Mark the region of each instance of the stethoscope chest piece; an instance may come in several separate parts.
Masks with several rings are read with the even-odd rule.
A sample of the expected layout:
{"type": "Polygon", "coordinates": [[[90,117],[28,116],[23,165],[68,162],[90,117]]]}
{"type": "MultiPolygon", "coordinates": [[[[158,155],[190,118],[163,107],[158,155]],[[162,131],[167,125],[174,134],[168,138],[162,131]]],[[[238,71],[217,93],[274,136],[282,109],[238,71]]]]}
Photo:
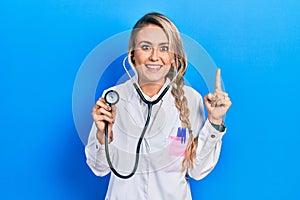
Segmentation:
{"type": "Polygon", "coordinates": [[[112,90],[111,90],[107,92],[104,97],[105,101],[109,104],[112,105],[116,104],[119,100],[119,95],[116,91],[112,90]]]}

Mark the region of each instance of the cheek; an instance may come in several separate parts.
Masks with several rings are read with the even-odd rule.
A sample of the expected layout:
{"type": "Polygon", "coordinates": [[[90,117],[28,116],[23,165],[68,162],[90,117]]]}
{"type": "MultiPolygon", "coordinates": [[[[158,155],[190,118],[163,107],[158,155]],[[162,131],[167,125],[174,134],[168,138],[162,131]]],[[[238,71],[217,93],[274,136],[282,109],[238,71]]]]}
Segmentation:
{"type": "Polygon", "coordinates": [[[141,51],[136,50],[134,53],[134,59],[135,63],[140,63],[146,60],[148,56],[146,53],[142,53],[141,51]]]}
{"type": "Polygon", "coordinates": [[[163,62],[164,62],[165,65],[171,65],[171,63],[172,63],[174,59],[173,60],[173,56],[167,55],[161,57],[163,62]]]}

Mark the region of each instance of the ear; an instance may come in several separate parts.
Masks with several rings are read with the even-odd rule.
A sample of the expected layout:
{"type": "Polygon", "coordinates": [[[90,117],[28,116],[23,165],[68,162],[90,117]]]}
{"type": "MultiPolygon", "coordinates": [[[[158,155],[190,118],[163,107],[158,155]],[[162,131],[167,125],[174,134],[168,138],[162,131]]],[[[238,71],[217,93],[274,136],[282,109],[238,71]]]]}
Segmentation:
{"type": "Polygon", "coordinates": [[[134,50],[130,50],[128,53],[128,59],[129,63],[133,65],[134,67],[135,63],[134,52],[134,50]]]}
{"type": "Polygon", "coordinates": [[[134,55],[131,55],[130,60],[133,65],[135,65],[135,59],[134,55]]]}

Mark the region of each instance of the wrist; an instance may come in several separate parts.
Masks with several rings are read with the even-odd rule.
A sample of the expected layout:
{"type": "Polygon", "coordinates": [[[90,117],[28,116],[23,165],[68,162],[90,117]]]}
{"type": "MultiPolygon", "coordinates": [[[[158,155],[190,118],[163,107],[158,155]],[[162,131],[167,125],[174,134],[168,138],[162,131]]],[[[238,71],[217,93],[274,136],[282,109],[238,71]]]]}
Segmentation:
{"type": "Polygon", "coordinates": [[[96,137],[99,143],[102,145],[104,144],[104,134],[101,132],[103,131],[97,130],[96,137]]]}
{"type": "Polygon", "coordinates": [[[208,115],[208,119],[211,124],[220,125],[224,124],[223,123],[222,117],[221,119],[214,119],[213,117],[209,116],[208,115]]]}
{"type": "Polygon", "coordinates": [[[209,123],[213,126],[211,127],[215,127],[213,128],[220,132],[224,132],[226,128],[226,125],[225,127],[223,120],[221,124],[215,124],[211,122],[209,123]]]}

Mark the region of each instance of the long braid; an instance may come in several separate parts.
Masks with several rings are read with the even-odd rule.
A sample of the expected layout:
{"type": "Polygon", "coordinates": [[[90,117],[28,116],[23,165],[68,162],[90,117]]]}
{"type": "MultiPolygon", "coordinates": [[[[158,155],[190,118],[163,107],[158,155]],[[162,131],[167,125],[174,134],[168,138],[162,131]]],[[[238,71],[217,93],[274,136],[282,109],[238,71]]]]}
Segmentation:
{"type": "Polygon", "coordinates": [[[173,64],[173,70],[172,68],[167,76],[170,78],[174,77],[174,68],[179,70],[183,68],[182,72],[177,75],[176,80],[173,84],[173,86],[171,92],[173,96],[175,99],[175,105],[177,109],[178,109],[180,113],[179,117],[181,121],[182,127],[185,127],[188,131],[189,129],[189,138],[186,149],[185,150],[185,156],[182,163],[182,171],[186,171],[188,167],[189,168],[193,168],[193,165],[196,154],[196,150],[198,145],[198,137],[194,138],[194,136],[191,130],[191,124],[189,119],[190,111],[188,107],[188,102],[184,94],[184,81],[183,77],[185,73],[186,65],[187,67],[186,58],[184,57],[179,57],[177,54],[175,57],[175,61],[173,64]]]}
{"type": "Polygon", "coordinates": [[[172,88],[171,92],[175,99],[175,103],[176,107],[180,112],[180,119],[182,123],[182,126],[187,128],[189,131],[191,128],[191,124],[189,120],[189,116],[190,112],[188,107],[187,106],[187,100],[184,94],[183,85],[184,87],[184,81],[182,77],[178,77],[177,81],[175,83],[172,88]]]}
{"type": "MultiPolygon", "coordinates": [[[[184,80],[182,76],[178,76],[177,79],[173,85],[171,92],[175,99],[175,104],[176,108],[180,111],[180,118],[182,125],[183,128],[184,126],[187,130],[191,130],[191,124],[189,119],[190,111],[188,107],[188,103],[186,97],[185,97],[183,88],[184,84],[184,80]]],[[[198,144],[198,138],[194,138],[194,137],[191,131],[189,134],[189,138],[185,152],[185,156],[183,161],[182,164],[182,170],[184,171],[188,168],[192,168],[196,153],[196,151],[198,144]]]]}

